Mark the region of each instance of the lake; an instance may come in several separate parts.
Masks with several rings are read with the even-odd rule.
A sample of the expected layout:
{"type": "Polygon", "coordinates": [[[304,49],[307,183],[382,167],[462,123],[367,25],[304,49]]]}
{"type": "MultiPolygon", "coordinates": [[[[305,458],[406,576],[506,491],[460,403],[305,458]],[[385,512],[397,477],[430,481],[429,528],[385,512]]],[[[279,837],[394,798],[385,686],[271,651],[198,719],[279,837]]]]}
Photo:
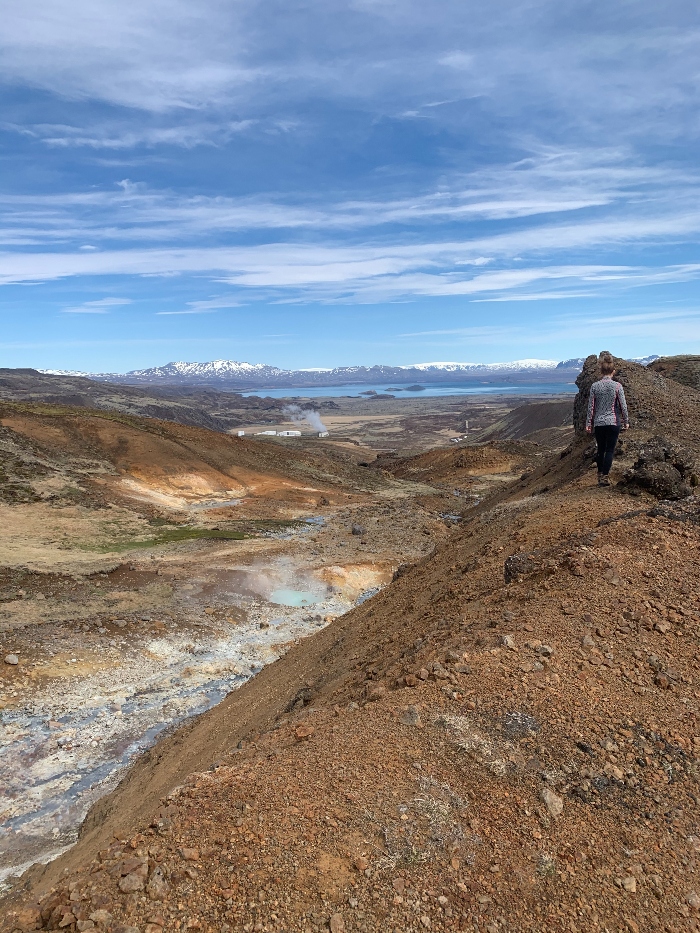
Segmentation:
{"type": "MultiPolygon", "coordinates": [[[[426,384],[423,391],[409,391],[405,389],[389,393],[395,395],[397,399],[408,398],[472,395],[547,395],[576,394],[577,388],[574,382],[530,383],[486,382],[461,383],[442,383],[426,384]]],[[[386,394],[391,383],[383,384],[365,384],[333,386],[321,386],[298,388],[289,387],[242,392],[245,397],[253,396],[279,398],[313,398],[351,396],[356,397],[367,391],[373,391],[379,394],[386,394]]]]}

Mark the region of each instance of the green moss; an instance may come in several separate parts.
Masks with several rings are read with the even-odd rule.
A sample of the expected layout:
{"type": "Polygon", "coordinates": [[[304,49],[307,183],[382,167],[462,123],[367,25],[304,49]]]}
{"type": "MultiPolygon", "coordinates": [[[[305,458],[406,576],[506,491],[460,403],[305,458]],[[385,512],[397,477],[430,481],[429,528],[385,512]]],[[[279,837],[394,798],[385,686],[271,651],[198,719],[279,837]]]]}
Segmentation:
{"type": "MultiPolygon", "coordinates": [[[[154,528],[154,536],[146,538],[126,538],[121,536],[109,543],[96,544],[75,544],[83,550],[94,551],[102,553],[120,552],[142,548],[147,548],[193,540],[241,540],[257,536],[269,532],[276,532],[306,524],[298,520],[241,520],[225,523],[225,527],[210,527],[174,526],[165,519],[153,518],[147,523],[154,528]]],[[[119,534],[117,529],[107,527],[117,522],[104,522],[103,529],[106,538],[119,534]]]]}
{"type": "Polygon", "coordinates": [[[231,540],[242,540],[249,536],[240,531],[184,527],[169,529],[152,538],[144,539],[133,539],[101,545],[94,547],[86,547],[82,549],[104,552],[124,551],[139,548],[146,548],[189,540],[206,539],[231,540]]]}

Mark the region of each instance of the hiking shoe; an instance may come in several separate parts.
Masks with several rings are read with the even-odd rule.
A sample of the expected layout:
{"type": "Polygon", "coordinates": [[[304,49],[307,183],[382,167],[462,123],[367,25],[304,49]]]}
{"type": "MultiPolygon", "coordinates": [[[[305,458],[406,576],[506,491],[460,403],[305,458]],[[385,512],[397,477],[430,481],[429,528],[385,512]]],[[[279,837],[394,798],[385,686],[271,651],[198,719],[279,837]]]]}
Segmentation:
{"type": "Polygon", "coordinates": [[[598,484],[601,486],[611,486],[610,481],[608,476],[606,475],[602,475],[602,473],[599,477],[598,484]]]}

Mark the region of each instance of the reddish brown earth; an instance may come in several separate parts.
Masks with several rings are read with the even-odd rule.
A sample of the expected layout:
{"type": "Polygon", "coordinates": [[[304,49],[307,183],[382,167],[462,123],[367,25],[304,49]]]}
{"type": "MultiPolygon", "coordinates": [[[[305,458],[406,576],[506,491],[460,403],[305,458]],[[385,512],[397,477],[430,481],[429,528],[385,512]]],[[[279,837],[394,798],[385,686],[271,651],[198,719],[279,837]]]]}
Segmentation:
{"type": "Polygon", "coordinates": [[[284,503],[296,508],[312,507],[322,495],[346,502],[349,494],[368,492],[386,484],[378,474],[371,474],[330,451],[288,450],[282,446],[159,420],[55,406],[29,405],[4,403],[0,408],[0,422],[7,432],[31,443],[38,455],[67,466],[80,465],[95,494],[104,486],[110,488],[106,496],[149,499],[157,506],[165,495],[192,502],[203,497],[244,497],[244,512],[255,504],[268,511],[284,503]]]}
{"type": "MultiPolygon", "coordinates": [[[[51,865],[30,872],[6,901],[3,931],[43,929],[102,930],[118,933],[277,931],[533,931],[680,931],[697,929],[700,916],[699,758],[700,502],[697,496],[662,504],[638,487],[633,498],[616,488],[598,488],[584,437],[465,514],[465,523],[382,592],[297,646],[210,712],[173,734],[135,764],[115,792],[95,806],[74,849],[51,865]]],[[[697,451],[700,392],[658,392],[653,376],[630,364],[625,379],[634,424],[612,477],[618,481],[650,437],[664,429],[697,451]]]]}
{"type": "Polygon", "coordinates": [[[463,445],[431,450],[414,456],[398,460],[380,457],[372,464],[398,478],[439,486],[470,489],[482,485],[476,479],[484,477],[512,479],[513,472],[530,466],[537,461],[537,449],[531,445],[490,442],[484,445],[472,446],[463,445]]]}

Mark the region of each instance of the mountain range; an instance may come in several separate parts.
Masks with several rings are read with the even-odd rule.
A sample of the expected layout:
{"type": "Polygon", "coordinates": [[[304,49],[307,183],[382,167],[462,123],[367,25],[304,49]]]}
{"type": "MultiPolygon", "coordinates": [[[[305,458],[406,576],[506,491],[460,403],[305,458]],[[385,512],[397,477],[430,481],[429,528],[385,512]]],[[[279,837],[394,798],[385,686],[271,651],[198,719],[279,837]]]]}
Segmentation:
{"type": "MultiPolygon", "coordinates": [[[[93,373],[56,370],[42,370],[45,374],[86,377],[93,380],[130,385],[175,385],[204,386],[236,390],[284,387],[303,387],[382,383],[389,380],[401,384],[447,382],[461,383],[492,378],[507,382],[515,377],[520,381],[533,382],[558,381],[570,372],[572,376],[580,370],[585,358],[574,358],[563,361],[528,359],[497,363],[443,362],[418,363],[405,366],[388,366],[384,365],[288,370],[266,364],[219,360],[201,363],[177,361],[161,366],[121,373],[93,373]]],[[[650,356],[634,360],[645,365],[659,357],[650,356]]]]}

